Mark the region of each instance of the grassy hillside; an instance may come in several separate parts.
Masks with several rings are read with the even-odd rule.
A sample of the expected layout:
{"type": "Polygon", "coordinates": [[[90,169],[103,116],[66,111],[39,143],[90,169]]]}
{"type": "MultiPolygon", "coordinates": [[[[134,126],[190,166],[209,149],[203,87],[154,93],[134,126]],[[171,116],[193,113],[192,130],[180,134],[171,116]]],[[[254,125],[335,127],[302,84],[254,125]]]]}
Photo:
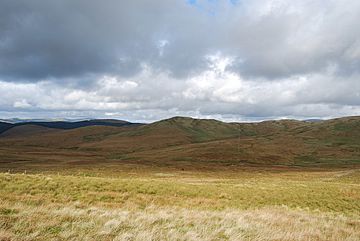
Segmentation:
{"type": "Polygon", "coordinates": [[[130,125],[118,127],[110,126],[93,126],[78,128],[70,130],[59,130],[30,125],[18,126],[11,129],[0,135],[0,152],[3,157],[0,161],[8,164],[0,165],[0,169],[5,170],[12,169],[17,170],[31,169],[32,164],[43,163],[41,169],[56,169],[60,167],[93,166],[102,165],[106,168],[117,166],[121,169],[124,166],[152,166],[173,168],[182,170],[199,169],[240,168],[244,166],[258,165],[263,166],[310,167],[356,167],[360,165],[360,117],[350,117],[318,122],[308,122],[291,120],[269,121],[257,123],[226,123],[215,120],[204,120],[180,117],[175,117],[146,125],[130,125]]]}
{"type": "Polygon", "coordinates": [[[0,133],[2,133],[6,131],[12,127],[13,125],[9,123],[4,122],[0,122],[0,133]]]}
{"type": "Polygon", "coordinates": [[[0,134],[0,138],[17,138],[22,139],[31,137],[36,136],[40,136],[45,134],[58,132],[58,130],[57,129],[49,128],[37,125],[33,125],[29,124],[30,125],[26,125],[16,126],[11,128],[4,132],[0,134]]]}
{"type": "MultiPolygon", "coordinates": [[[[138,140],[145,137],[150,139],[142,139],[141,143],[151,143],[133,151],[124,153],[121,145],[117,145],[121,151],[114,150],[119,156],[120,160],[135,160],[166,165],[184,165],[188,166],[197,165],[207,166],[216,164],[229,166],[244,165],[276,165],[299,166],[355,166],[360,165],[360,118],[356,117],[319,122],[305,122],[289,120],[275,121],[269,121],[258,123],[224,123],[213,120],[199,120],[188,118],[181,118],[177,117],[141,127],[133,139],[138,140]]],[[[115,145],[118,136],[112,136],[115,145]]]]}

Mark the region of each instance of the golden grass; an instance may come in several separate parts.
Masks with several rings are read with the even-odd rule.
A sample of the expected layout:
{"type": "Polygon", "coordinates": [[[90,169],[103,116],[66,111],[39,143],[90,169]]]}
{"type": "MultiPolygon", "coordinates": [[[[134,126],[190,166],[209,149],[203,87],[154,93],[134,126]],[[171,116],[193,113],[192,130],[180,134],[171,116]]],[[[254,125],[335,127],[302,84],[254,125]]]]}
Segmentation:
{"type": "Polygon", "coordinates": [[[16,203],[1,202],[0,214],[0,240],[142,240],[252,240],[360,240],[360,220],[340,215],[316,213],[300,210],[292,210],[285,207],[276,207],[251,210],[243,210],[229,209],[221,211],[201,211],[190,208],[164,208],[151,205],[142,210],[116,209],[107,209],[94,206],[83,208],[74,204],[63,206],[49,205],[34,207],[16,203]]]}
{"type": "Polygon", "coordinates": [[[219,210],[229,208],[236,208],[245,209],[284,205],[294,208],[304,208],[329,212],[348,213],[358,213],[360,209],[360,198],[359,171],[346,172],[313,173],[300,172],[260,173],[243,172],[227,178],[214,176],[182,175],[178,173],[151,173],[137,177],[119,177],[115,178],[74,176],[50,175],[0,174],[0,199],[15,202],[24,200],[39,205],[50,202],[65,203],[78,201],[90,205],[98,205],[116,207],[136,206],[140,208],[146,207],[150,203],[160,206],[183,207],[194,206],[200,209],[208,209],[219,210]]]}
{"type": "Polygon", "coordinates": [[[80,175],[76,176],[51,174],[43,175],[16,174],[0,173],[0,240],[360,240],[360,170],[322,171],[323,172],[296,171],[245,171],[233,173],[207,173],[157,172],[139,173],[133,177],[120,172],[116,177],[91,177],[80,175]]]}

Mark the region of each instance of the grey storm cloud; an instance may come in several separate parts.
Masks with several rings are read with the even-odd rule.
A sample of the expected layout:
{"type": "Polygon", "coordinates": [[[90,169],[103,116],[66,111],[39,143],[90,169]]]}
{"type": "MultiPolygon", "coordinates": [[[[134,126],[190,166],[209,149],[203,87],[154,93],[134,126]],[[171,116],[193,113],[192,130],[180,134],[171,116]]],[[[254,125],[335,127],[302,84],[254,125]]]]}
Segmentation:
{"type": "Polygon", "coordinates": [[[143,0],[139,1],[118,1],[114,0],[96,1],[77,0],[73,1],[42,1],[38,0],[20,1],[2,0],[0,11],[0,64],[0,71],[3,76],[15,79],[36,80],[51,77],[58,78],[78,76],[96,73],[114,73],[124,75],[132,75],[140,71],[142,62],[150,64],[155,68],[162,68],[169,69],[173,74],[184,73],[191,69],[196,68],[204,53],[201,41],[200,26],[205,24],[196,9],[181,1],[170,1],[160,0],[153,2],[143,0]],[[159,57],[159,42],[167,40],[172,42],[169,46],[162,46],[169,48],[166,52],[169,56],[159,57]]]}
{"type": "Polygon", "coordinates": [[[0,109],[0,113],[27,113],[32,116],[38,113],[56,112],[67,115],[84,115],[93,111],[98,115],[123,116],[135,119],[157,119],[165,116],[179,114],[198,116],[218,116],[233,119],[244,117],[324,117],[360,113],[360,27],[360,2],[355,0],[311,0],[293,1],[289,0],[217,1],[200,0],[196,1],[140,0],[125,1],[51,0],[0,0],[0,109]]]}
{"type": "Polygon", "coordinates": [[[352,56],[353,51],[359,51],[360,45],[359,39],[360,31],[354,24],[360,21],[360,4],[356,1],[301,1],[297,3],[282,1],[258,1],[233,4],[229,1],[223,1],[212,7],[214,13],[199,9],[185,1],[171,1],[161,0],[150,2],[145,0],[125,1],[107,0],[103,1],[69,0],[60,1],[24,0],[20,1],[2,0],[0,11],[0,70],[2,76],[14,79],[35,80],[52,77],[58,78],[79,76],[96,73],[114,73],[122,75],[132,75],[140,71],[142,63],[146,63],[157,69],[169,71],[177,77],[183,77],[205,68],[204,55],[219,51],[233,55],[239,60],[233,65],[233,69],[245,75],[269,78],[284,77],[295,74],[320,71],[330,64],[337,64],[342,68],[338,71],[345,73],[358,71],[360,66],[359,56],[352,56]],[[164,48],[162,56],[159,53],[159,48],[164,48]]]}

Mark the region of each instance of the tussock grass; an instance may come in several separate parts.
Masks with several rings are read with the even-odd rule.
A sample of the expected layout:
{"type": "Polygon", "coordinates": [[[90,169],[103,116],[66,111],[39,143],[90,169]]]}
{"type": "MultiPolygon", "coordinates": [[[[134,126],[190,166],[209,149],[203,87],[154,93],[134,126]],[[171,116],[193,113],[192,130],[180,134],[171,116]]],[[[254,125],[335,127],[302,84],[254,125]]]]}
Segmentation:
{"type": "Polygon", "coordinates": [[[0,237],[4,240],[142,240],[355,240],[360,240],[360,221],[357,219],[329,214],[313,213],[301,210],[292,210],[284,207],[256,209],[247,211],[230,209],[219,211],[201,211],[188,208],[160,208],[156,206],[148,206],[143,210],[107,209],[96,207],[81,208],[73,204],[64,207],[60,206],[49,205],[34,207],[18,204],[1,202],[2,209],[10,209],[15,211],[0,215],[1,225],[0,237]]]}
{"type": "Polygon", "coordinates": [[[136,177],[123,176],[113,177],[100,177],[30,174],[0,174],[0,240],[360,240],[360,173],[358,169],[329,172],[252,172],[246,171],[228,175],[216,173],[182,174],[178,172],[166,173],[161,172],[142,174],[136,177]]]}
{"type": "Polygon", "coordinates": [[[349,172],[341,172],[328,173],[289,173],[285,172],[277,173],[251,173],[247,172],[239,173],[237,177],[225,178],[215,177],[187,176],[183,177],[178,174],[164,177],[164,173],[158,177],[158,172],[151,176],[135,178],[107,178],[75,176],[47,175],[0,174],[0,195],[2,200],[17,202],[24,200],[39,205],[50,202],[65,203],[77,201],[89,205],[99,205],[109,207],[121,207],[136,206],[140,208],[146,207],[150,203],[158,206],[185,207],[193,206],[199,209],[205,209],[220,210],[228,208],[234,208],[245,209],[284,205],[294,208],[300,208],[349,214],[360,211],[360,198],[359,171],[349,172]]]}

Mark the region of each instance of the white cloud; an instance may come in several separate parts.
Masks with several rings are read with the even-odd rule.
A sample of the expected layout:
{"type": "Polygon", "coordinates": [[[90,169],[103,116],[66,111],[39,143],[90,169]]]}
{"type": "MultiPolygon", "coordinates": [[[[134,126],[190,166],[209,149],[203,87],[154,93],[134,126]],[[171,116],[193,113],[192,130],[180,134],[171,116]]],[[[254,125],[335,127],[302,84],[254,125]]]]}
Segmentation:
{"type": "Polygon", "coordinates": [[[27,100],[23,99],[19,101],[16,101],[14,102],[13,107],[18,108],[27,108],[31,107],[31,104],[28,103],[27,100]]]}
{"type": "Polygon", "coordinates": [[[245,120],[255,118],[265,119],[269,118],[290,117],[298,118],[309,117],[324,117],[360,114],[360,90],[359,75],[345,78],[332,76],[336,69],[331,68],[320,74],[309,74],[277,79],[271,81],[247,79],[232,71],[230,67],[232,63],[227,56],[218,54],[208,58],[209,62],[208,69],[190,78],[184,82],[174,79],[171,75],[155,71],[146,65],[141,73],[133,77],[125,78],[114,76],[104,76],[97,79],[95,87],[85,89],[73,87],[66,87],[49,82],[29,83],[14,83],[0,82],[0,93],[7,97],[0,102],[2,108],[20,108],[24,110],[40,112],[68,113],[81,116],[90,111],[91,115],[104,116],[111,116],[135,121],[154,120],[175,115],[190,115],[194,117],[212,117],[227,120],[245,120]]]}

